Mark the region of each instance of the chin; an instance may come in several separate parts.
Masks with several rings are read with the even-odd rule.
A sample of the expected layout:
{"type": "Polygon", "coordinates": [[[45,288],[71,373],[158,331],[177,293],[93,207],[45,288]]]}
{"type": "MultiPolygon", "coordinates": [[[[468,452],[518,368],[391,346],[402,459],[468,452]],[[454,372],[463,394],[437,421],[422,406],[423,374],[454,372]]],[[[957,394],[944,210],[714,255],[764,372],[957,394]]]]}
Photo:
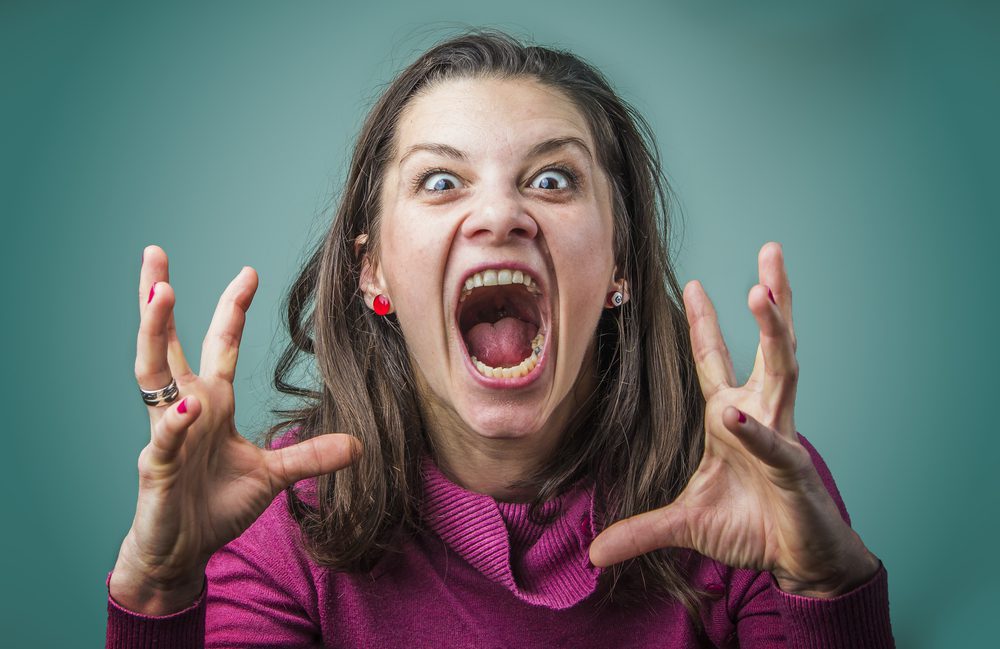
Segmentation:
{"type": "Polygon", "coordinates": [[[472,431],[483,438],[500,440],[501,439],[519,440],[529,438],[538,434],[546,427],[536,412],[517,412],[517,406],[513,407],[508,403],[491,407],[485,407],[475,408],[476,412],[462,417],[467,427],[472,431]]]}

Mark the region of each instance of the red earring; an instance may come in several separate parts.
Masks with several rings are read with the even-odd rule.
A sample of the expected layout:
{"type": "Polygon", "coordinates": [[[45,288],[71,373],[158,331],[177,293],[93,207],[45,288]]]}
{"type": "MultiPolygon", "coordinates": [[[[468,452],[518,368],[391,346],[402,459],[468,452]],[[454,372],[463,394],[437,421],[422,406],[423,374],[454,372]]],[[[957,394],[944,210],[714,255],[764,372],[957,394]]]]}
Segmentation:
{"type": "Polygon", "coordinates": [[[373,309],[376,314],[380,316],[385,316],[390,312],[391,306],[389,299],[380,293],[373,301],[373,309]]]}

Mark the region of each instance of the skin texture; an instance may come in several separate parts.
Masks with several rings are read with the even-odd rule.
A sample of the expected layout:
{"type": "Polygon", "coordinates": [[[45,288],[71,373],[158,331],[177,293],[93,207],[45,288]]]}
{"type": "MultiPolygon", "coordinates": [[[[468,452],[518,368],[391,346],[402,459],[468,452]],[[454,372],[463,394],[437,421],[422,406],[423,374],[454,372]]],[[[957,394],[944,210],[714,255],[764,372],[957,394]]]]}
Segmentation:
{"type": "Polygon", "coordinates": [[[396,156],[388,166],[382,198],[378,261],[367,257],[360,284],[370,303],[380,293],[390,296],[416,372],[424,414],[444,471],[469,488],[508,500],[531,496],[510,491],[508,486],[553,452],[572,412],[593,387],[592,364],[594,333],[608,293],[623,286],[614,279],[613,231],[609,183],[593,155],[596,150],[584,117],[562,93],[530,80],[465,79],[443,82],[426,90],[406,108],[397,133],[396,156]],[[528,265],[544,288],[550,316],[546,344],[547,361],[540,379],[523,388],[498,390],[480,385],[464,363],[464,343],[455,324],[456,298],[469,270],[485,262],[498,266],[514,262],[528,265]],[[583,146],[566,145],[542,155],[530,155],[533,147],[552,138],[576,138],[583,146]],[[451,188],[436,192],[412,186],[427,169],[442,170],[428,179],[428,185],[443,179],[451,188]],[[552,168],[572,164],[579,186],[561,190],[565,176],[552,168]],[[413,148],[428,144],[448,146],[448,150],[427,151],[413,148]],[[544,190],[543,178],[556,187],[544,190]]]}
{"type": "Polygon", "coordinates": [[[179,611],[196,599],[204,585],[204,569],[211,554],[247,529],[284,487],[305,477],[336,471],[351,463],[361,450],[356,439],[340,434],[322,436],[278,451],[264,451],[240,436],[235,427],[233,381],[245,317],[258,283],[254,269],[244,268],[223,293],[203,343],[201,366],[197,375],[188,366],[174,327],[173,311],[175,296],[169,283],[168,260],[162,249],[151,245],[144,250],[139,289],[140,324],[135,371],[140,388],[160,389],[175,377],[182,397],[169,407],[150,407],[150,441],[138,457],[139,492],[134,521],[123,543],[109,584],[111,596],[128,609],[152,616],[179,611]]]}
{"type": "MultiPolygon", "coordinates": [[[[408,345],[426,423],[445,472],[466,488],[504,499],[531,498],[508,487],[556,451],[570,415],[593,388],[594,331],[608,293],[621,289],[628,299],[626,278],[615,277],[609,183],[593,157],[594,144],[581,113],[557,91],[528,80],[465,79],[432,86],[410,104],[399,125],[396,153],[385,177],[379,249],[364,254],[360,287],[369,307],[378,293],[389,296],[408,345]],[[544,288],[547,363],[535,382],[516,389],[489,388],[477,382],[465,366],[454,314],[461,282],[485,261],[493,267],[515,262],[527,265],[544,288]],[[533,147],[554,137],[578,141],[534,155],[533,147]],[[556,168],[570,165],[580,184],[568,189],[556,168]]],[[[793,412],[798,369],[791,315],[791,293],[779,244],[766,244],[759,253],[760,284],[750,290],[749,305],[761,329],[757,361],[748,383],[737,387],[712,303],[696,281],[684,293],[699,377],[707,402],[705,456],[692,481],[673,505],[609,526],[591,546],[591,561],[602,567],[663,546],[686,546],[729,565],[771,571],[785,591],[823,597],[839,594],[871,578],[879,564],[843,520],[795,435],[793,412]]],[[[140,387],[157,390],[176,378],[183,401],[150,410],[150,441],[139,457],[139,494],[134,522],[121,548],[110,584],[112,598],[135,612],[162,616],[193,603],[204,586],[204,569],[210,555],[247,528],[287,484],[348,466],[362,450],[349,435],[324,435],[278,451],[263,451],[241,437],[234,427],[233,377],[246,315],[258,283],[255,271],[246,267],[224,291],[204,341],[198,375],[189,368],[176,335],[166,253],[154,245],[145,250],[139,285],[140,323],[135,373],[140,387]]]]}
{"type": "Polygon", "coordinates": [[[672,505],[613,524],[596,539],[589,550],[594,565],[606,566],[661,547],[688,547],[730,566],[770,571],[785,592],[828,598],[846,592],[870,579],[880,567],[877,559],[869,553],[856,533],[844,522],[796,434],[793,413],[798,372],[789,285],[780,244],[768,243],[759,251],[759,283],[749,291],[748,306],[760,326],[760,341],[753,370],[746,384],[737,387],[732,362],[720,330],[715,309],[699,282],[693,280],[685,287],[684,296],[699,380],[706,400],[705,451],[702,462],[682,493],[672,505]]]}

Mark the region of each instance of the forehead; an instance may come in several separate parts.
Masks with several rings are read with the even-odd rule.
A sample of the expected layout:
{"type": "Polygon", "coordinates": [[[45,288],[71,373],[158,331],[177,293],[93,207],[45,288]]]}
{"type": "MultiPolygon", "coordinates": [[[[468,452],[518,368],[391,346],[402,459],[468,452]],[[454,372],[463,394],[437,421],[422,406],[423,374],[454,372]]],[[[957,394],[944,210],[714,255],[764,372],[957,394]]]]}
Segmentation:
{"type": "Polygon", "coordinates": [[[423,91],[412,100],[402,114],[397,130],[395,151],[397,160],[411,145],[423,142],[440,142],[474,154],[521,154],[540,140],[563,137],[581,138],[593,150],[592,140],[586,120],[574,103],[561,91],[531,79],[461,78],[437,83],[423,91]]]}

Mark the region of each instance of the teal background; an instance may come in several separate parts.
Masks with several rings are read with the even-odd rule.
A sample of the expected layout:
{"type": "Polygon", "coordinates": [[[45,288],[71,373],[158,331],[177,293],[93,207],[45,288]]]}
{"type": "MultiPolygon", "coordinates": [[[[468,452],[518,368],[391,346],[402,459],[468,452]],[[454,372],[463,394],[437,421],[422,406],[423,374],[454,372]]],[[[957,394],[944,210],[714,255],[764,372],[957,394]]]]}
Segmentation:
{"type": "Polygon", "coordinates": [[[325,225],[361,117],[382,84],[417,52],[456,25],[493,25],[573,50],[598,65],[651,122],[659,138],[684,231],[675,243],[681,280],[701,278],[719,307],[728,341],[744,376],[751,365],[757,333],[745,305],[759,246],[771,238],[784,243],[794,291],[801,374],[796,422],[828,460],[862,537],[889,569],[893,620],[900,648],[994,646],[997,571],[996,282],[1000,11],[989,3],[603,2],[496,2],[493,6],[440,0],[422,3],[111,3],[1,2],[0,11],[0,167],[5,423],[2,635],[5,646],[101,646],[105,621],[105,578],[131,520],[136,494],[136,461],[149,429],[132,377],[139,254],[146,243],[159,243],[171,256],[179,329],[193,363],[219,293],[245,263],[258,269],[262,283],[249,319],[236,386],[240,430],[251,436],[270,422],[269,372],[284,337],[278,304],[308,246],[325,225]]]}

